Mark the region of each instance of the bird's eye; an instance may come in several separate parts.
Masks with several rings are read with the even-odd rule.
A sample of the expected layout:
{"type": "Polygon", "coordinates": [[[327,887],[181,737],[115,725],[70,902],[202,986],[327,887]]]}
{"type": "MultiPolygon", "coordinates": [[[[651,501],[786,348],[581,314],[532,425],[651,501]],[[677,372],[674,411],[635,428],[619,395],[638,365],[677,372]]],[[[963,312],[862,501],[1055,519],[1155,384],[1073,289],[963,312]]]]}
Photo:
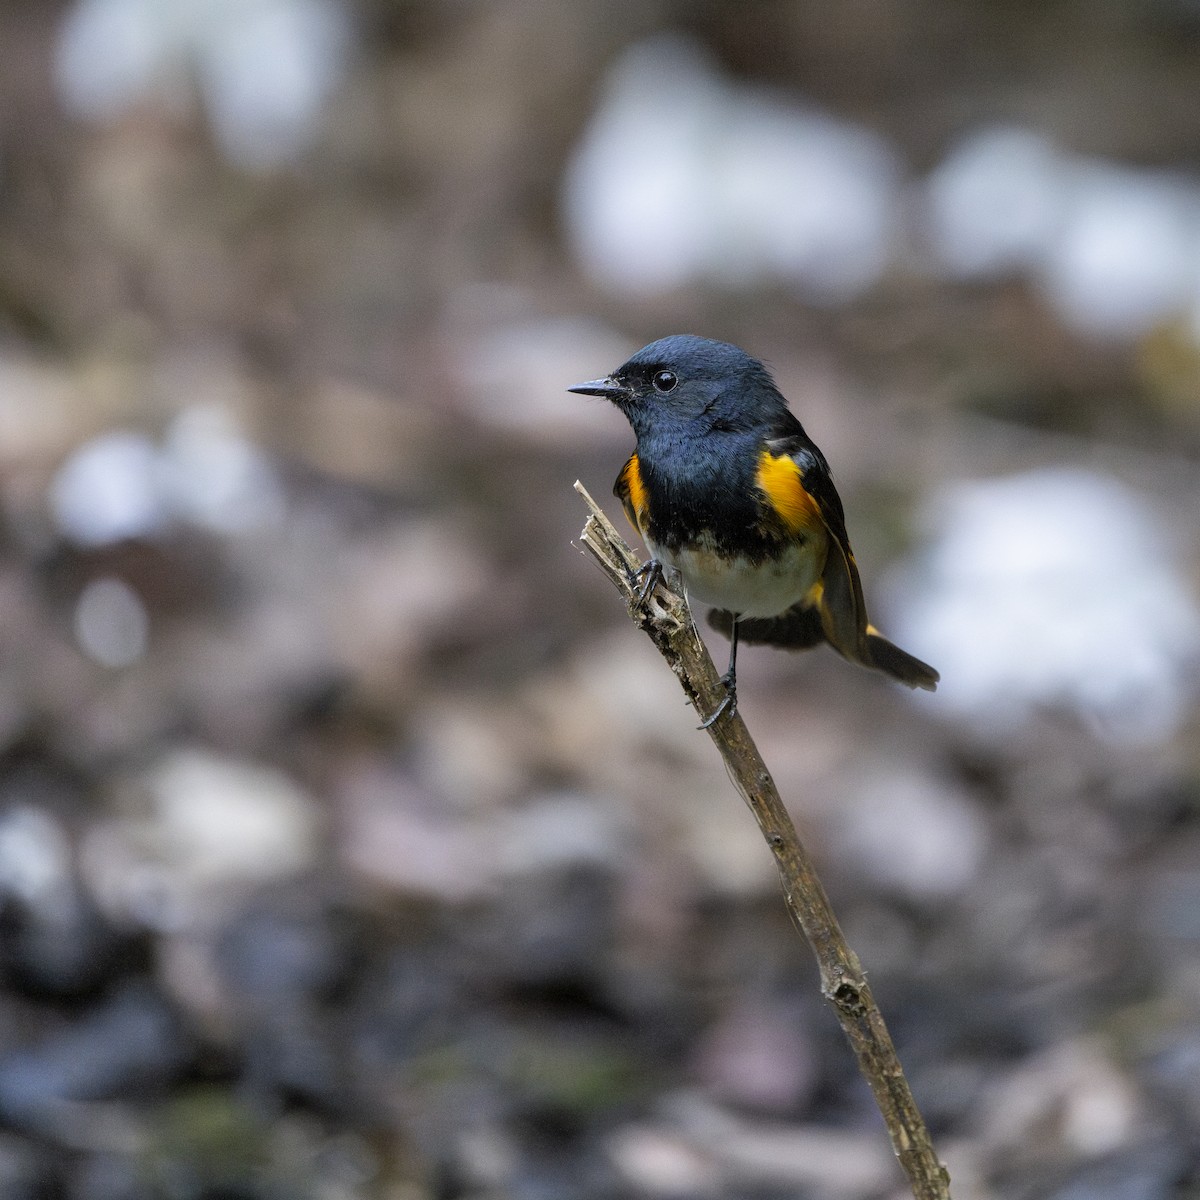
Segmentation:
{"type": "Polygon", "coordinates": [[[674,372],[667,370],[660,370],[653,375],[652,380],[653,387],[660,393],[665,393],[669,392],[675,388],[678,382],[677,377],[674,372]]]}

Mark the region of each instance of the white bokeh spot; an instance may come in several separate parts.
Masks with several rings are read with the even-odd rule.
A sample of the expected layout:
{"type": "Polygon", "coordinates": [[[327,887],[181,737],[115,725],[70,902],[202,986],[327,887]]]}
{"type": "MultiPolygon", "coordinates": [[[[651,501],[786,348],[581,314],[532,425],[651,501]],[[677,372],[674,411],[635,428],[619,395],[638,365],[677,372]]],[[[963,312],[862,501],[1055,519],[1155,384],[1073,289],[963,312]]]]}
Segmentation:
{"type": "Polygon", "coordinates": [[[1177,730],[1195,693],[1200,647],[1200,620],[1195,599],[1168,550],[1160,523],[1140,498],[1117,480],[1081,469],[1046,468],[1011,477],[958,484],[933,501],[934,539],[922,569],[912,569],[895,583],[889,632],[941,670],[940,705],[1001,737],[1047,708],[1070,708],[1100,735],[1127,742],[1154,742],[1177,730]]]}

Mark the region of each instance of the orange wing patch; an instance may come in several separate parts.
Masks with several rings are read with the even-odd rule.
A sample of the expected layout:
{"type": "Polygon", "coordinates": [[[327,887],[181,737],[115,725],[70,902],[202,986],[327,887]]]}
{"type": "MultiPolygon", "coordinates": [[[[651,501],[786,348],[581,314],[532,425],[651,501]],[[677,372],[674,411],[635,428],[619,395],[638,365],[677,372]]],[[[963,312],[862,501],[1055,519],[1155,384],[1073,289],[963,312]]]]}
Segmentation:
{"type": "Polygon", "coordinates": [[[641,475],[640,466],[637,455],[633,453],[619,474],[614,487],[614,492],[620,501],[631,524],[643,535],[649,519],[649,511],[647,491],[641,475]]]}
{"type": "Polygon", "coordinates": [[[761,452],[755,481],[774,513],[790,533],[798,534],[824,527],[817,501],[808,493],[803,484],[803,474],[798,464],[788,455],[776,456],[766,449],[761,452]]]}

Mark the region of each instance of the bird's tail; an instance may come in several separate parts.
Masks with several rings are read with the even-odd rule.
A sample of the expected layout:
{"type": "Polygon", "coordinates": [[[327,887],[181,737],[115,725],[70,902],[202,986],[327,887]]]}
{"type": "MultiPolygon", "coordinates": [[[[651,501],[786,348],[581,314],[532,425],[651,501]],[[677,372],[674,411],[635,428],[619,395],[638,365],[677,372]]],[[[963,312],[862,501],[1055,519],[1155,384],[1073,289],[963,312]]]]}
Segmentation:
{"type": "MultiPolygon", "coordinates": [[[[739,642],[753,644],[767,644],[794,650],[808,649],[829,640],[819,606],[801,603],[775,617],[742,619],[738,623],[739,642]]],[[[934,691],[941,676],[935,669],[895,645],[868,624],[857,645],[844,646],[830,643],[845,658],[886,674],[909,687],[934,691]]],[[[732,629],[733,613],[713,608],[708,615],[709,624],[728,638],[732,629]]]]}
{"type": "Polygon", "coordinates": [[[918,688],[934,692],[941,677],[936,670],[921,660],[903,650],[875,630],[873,626],[867,625],[865,648],[870,661],[863,663],[888,675],[911,688],[918,688]]]}
{"type": "MultiPolygon", "coordinates": [[[[750,644],[766,644],[796,650],[810,649],[826,640],[819,613],[816,608],[798,604],[773,618],[744,618],[738,621],[739,642],[750,644]]],[[[733,614],[727,610],[713,609],[707,614],[710,626],[728,638],[732,632],[733,614]]]]}

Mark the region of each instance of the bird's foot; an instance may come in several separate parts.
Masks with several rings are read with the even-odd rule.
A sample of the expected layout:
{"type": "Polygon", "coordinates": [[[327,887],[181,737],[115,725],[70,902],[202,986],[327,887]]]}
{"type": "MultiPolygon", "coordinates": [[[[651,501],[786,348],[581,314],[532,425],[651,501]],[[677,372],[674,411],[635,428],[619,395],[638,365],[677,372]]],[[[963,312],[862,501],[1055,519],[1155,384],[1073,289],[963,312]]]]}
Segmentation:
{"type": "Polygon", "coordinates": [[[644,609],[649,598],[654,589],[663,578],[663,567],[661,561],[656,558],[652,558],[640,566],[631,579],[631,587],[637,590],[633,601],[634,607],[638,609],[644,609]]]}
{"type": "Polygon", "coordinates": [[[717,707],[697,728],[701,730],[707,730],[720,718],[724,716],[732,718],[737,713],[738,709],[736,686],[736,678],[729,673],[721,676],[721,682],[725,689],[725,696],[717,707]]]}

